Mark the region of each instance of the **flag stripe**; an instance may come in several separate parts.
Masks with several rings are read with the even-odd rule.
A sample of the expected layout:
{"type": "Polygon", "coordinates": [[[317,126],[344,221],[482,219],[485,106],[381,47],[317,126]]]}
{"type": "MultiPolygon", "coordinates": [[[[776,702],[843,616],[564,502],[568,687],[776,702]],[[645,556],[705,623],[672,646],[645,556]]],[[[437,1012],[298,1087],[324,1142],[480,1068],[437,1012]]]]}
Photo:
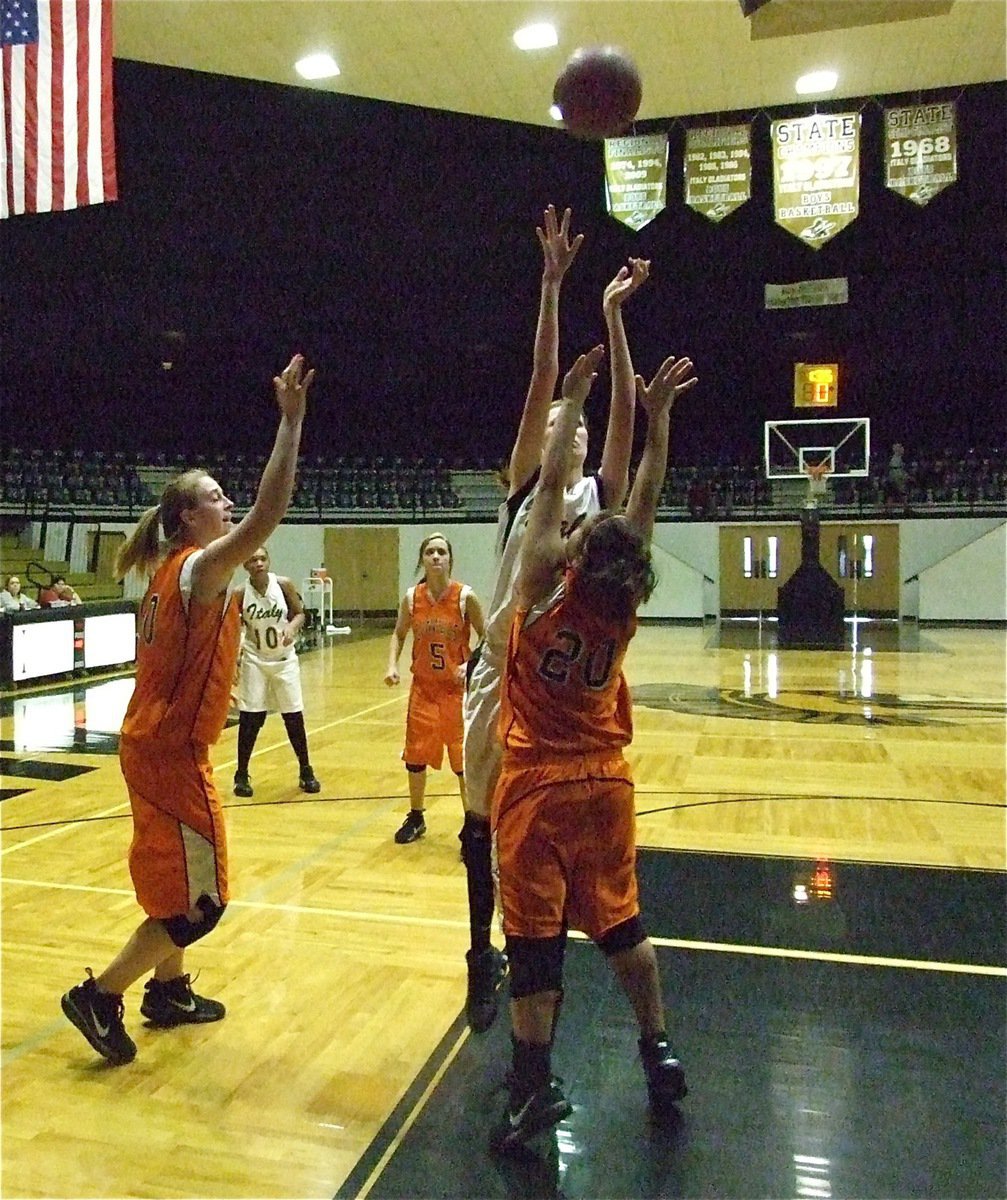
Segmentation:
{"type": "Polygon", "coordinates": [[[112,0],[15,0],[21,10],[37,11],[37,42],[27,40],[34,35],[24,32],[20,44],[4,44],[2,51],[2,93],[0,107],[0,217],[21,213],[58,211],[113,199],[117,197],[112,82],[112,0]]]}
{"type": "Polygon", "coordinates": [[[40,37],[36,62],[36,78],[34,86],[29,85],[29,93],[35,92],[35,106],[34,123],[37,129],[36,146],[36,165],[33,173],[36,182],[34,211],[50,211],[52,206],[52,159],[51,136],[52,114],[51,104],[45,100],[52,95],[52,71],[51,34],[47,23],[39,29],[40,37]]]}
{"type": "Polygon", "coordinates": [[[23,47],[19,47],[12,55],[10,100],[11,110],[11,143],[12,147],[11,164],[11,195],[13,211],[17,213],[24,212],[24,154],[25,138],[24,107],[24,66],[25,52],[23,47]]]}
{"type": "Polygon", "coordinates": [[[7,55],[0,53],[0,220],[9,216],[9,194],[8,179],[9,155],[8,148],[11,142],[8,119],[9,107],[7,98],[9,94],[9,61],[7,55]]]}
{"type": "Polygon", "coordinates": [[[99,123],[101,148],[102,194],[104,202],[117,199],[117,186],[114,139],[113,78],[113,44],[111,11],[106,11],[100,24],[100,59],[94,74],[100,89],[99,123]]]}
{"type": "Polygon", "coordinates": [[[65,185],[63,99],[63,89],[62,85],[63,71],[64,43],[62,21],[49,22],[52,60],[51,67],[51,136],[50,157],[52,165],[51,193],[54,205],[63,198],[65,185]]]}

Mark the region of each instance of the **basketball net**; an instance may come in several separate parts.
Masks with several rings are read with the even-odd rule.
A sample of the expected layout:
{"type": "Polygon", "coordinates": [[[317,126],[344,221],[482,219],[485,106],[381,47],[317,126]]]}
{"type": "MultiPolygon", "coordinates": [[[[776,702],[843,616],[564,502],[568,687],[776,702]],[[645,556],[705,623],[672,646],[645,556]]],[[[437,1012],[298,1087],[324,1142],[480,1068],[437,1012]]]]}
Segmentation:
{"type": "Polygon", "coordinates": [[[827,460],[817,464],[809,464],[804,467],[805,473],[808,477],[808,490],[807,507],[817,507],[818,501],[828,494],[828,476],[831,472],[831,468],[827,460]]]}

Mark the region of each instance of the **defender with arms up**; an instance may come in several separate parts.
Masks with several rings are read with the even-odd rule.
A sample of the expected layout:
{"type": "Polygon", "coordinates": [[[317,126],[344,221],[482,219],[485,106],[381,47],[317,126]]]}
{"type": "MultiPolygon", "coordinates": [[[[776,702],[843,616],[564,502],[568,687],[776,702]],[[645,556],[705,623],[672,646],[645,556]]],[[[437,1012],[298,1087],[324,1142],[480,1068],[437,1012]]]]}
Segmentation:
{"type": "Polygon", "coordinates": [[[583,930],[603,950],[631,1002],[640,1027],[639,1047],[652,1106],[658,1111],[686,1095],[684,1071],[668,1044],[656,955],[641,922],[635,866],[635,809],[632,776],[622,752],[632,739],[632,705],[622,666],[637,620],[637,608],[651,595],[655,582],[649,549],[657,503],[666,468],[670,410],[676,396],[695,383],[690,360],[667,358],[649,386],[636,379],[638,400],[649,416],[645,448],[625,515],[606,510],[589,518],[566,540],[561,534],[567,449],[603,352],[600,346],[579,358],[564,380],[562,402],[530,513],[526,545],[516,583],[517,608],[507,651],[500,719],[503,763],[491,810],[510,975],[513,1053],[507,1110],[490,1138],[493,1150],[508,1153],[570,1114],[571,1108],[551,1072],[551,1048],[562,997],[563,961],[567,926],[583,930]]]}

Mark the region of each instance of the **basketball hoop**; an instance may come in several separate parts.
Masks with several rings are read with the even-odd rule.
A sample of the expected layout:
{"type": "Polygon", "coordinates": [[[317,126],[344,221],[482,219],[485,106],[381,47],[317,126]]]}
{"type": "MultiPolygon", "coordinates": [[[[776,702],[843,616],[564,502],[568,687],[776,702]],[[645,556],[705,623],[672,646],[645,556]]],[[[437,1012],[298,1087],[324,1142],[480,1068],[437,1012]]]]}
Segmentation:
{"type": "Polygon", "coordinates": [[[830,463],[826,460],[816,464],[806,464],[803,469],[808,478],[808,498],[806,503],[807,507],[817,507],[818,501],[828,494],[828,476],[833,472],[830,463]]]}

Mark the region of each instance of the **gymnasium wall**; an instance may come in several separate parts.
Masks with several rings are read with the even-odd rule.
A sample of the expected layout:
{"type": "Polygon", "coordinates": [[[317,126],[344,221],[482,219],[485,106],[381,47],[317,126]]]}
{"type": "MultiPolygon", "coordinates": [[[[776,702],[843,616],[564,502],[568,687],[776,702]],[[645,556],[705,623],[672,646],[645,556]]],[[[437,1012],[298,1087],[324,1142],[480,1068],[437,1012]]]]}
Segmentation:
{"type": "MultiPolygon", "coordinates": [[[[996,518],[908,519],[899,522],[900,554],[900,614],[926,620],[1007,621],[1006,521],[996,518]]],[[[719,524],[670,522],[657,524],[654,535],[655,561],[659,576],[658,588],[641,615],[651,618],[696,619],[716,613],[719,576],[719,524]]],[[[494,576],[495,524],[466,524],[399,525],[398,598],[418,579],[415,568],[420,542],[429,532],[442,532],[453,545],[456,577],[471,585],[488,609],[494,576]]],[[[299,583],[323,562],[324,526],[285,523],[268,540],[274,569],[299,583]]],[[[70,560],[72,572],[86,571],[87,534],[95,527],[83,522],[74,527],[70,560]]],[[[66,543],[67,524],[53,521],[47,528],[45,557],[61,560],[66,543]]],[[[129,579],[124,594],[135,597],[143,593],[136,579],[129,579]]],[[[102,523],[101,530],[130,532],[129,524],[102,523]]],[[[41,528],[37,523],[29,527],[32,544],[37,546],[41,528]]],[[[331,574],[338,572],[338,563],[326,563],[331,574]]]]}

